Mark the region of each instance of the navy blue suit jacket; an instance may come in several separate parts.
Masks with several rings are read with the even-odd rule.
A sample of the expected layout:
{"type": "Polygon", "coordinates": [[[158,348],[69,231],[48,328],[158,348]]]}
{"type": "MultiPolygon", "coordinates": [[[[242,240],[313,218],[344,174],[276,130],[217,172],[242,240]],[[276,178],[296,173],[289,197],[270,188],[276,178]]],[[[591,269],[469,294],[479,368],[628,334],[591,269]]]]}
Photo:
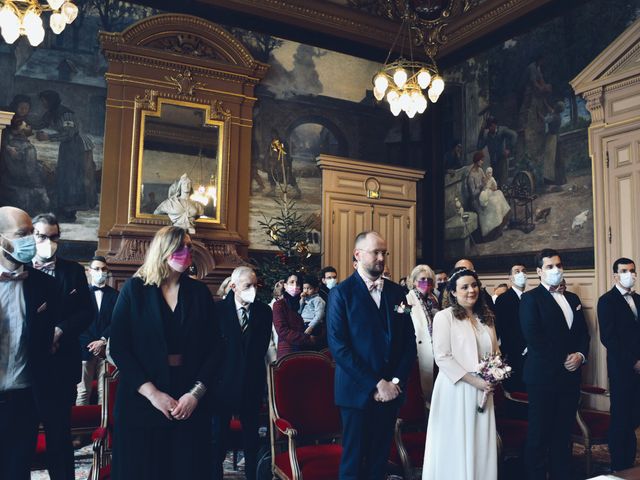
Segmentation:
{"type": "Polygon", "coordinates": [[[349,278],[330,290],[327,312],[328,341],[330,350],[336,363],[335,384],[335,401],[337,406],[363,409],[372,397],[378,382],[382,379],[390,380],[395,377],[400,378],[401,386],[405,384],[411,369],[416,359],[416,342],[413,324],[408,313],[401,314],[394,311],[394,307],[406,301],[402,287],[388,280],[384,281],[380,308],[378,308],[360,275],[355,271],[349,278]]]}
{"type": "Polygon", "coordinates": [[[569,329],[562,310],[548,290],[541,284],[536,288],[524,293],[521,298],[519,311],[522,330],[528,350],[525,362],[523,378],[526,384],[563,391],[578,389],[581,377],[581,369],[570,372],[563,366],[568,354],[580,351],[587,360],[590,339],[579,296],[567,291],[564,295],[573,311],[573,321],[571,329],[569,329]]]}

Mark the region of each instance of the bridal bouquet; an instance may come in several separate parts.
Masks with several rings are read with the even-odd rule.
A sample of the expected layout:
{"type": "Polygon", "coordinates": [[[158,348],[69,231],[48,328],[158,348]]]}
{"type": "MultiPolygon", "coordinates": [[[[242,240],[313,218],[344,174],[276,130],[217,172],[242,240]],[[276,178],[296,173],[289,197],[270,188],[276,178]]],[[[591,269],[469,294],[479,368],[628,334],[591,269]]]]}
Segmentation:
{"type": "MultiPolygon", "coordinates": [[[[494,385],[499,384],[500,383],[511,375],[511,368],[504,360],[500,353],[491,353],[483,356],[476,368],[476,374],[484,380],[494,385]]],[[[484,411],[488,397],[488,392],[484,391],[481,401],[477,408],[478,412],[484,412],[484,411]]]]}

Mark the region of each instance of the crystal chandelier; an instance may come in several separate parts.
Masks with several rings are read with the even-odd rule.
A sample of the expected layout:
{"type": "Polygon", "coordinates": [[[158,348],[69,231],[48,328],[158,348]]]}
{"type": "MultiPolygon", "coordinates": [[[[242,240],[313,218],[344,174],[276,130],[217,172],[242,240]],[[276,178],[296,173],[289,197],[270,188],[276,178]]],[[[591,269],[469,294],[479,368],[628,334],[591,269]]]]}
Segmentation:
{"type": "Polygon", "coordinates": [[[385,97],[389,104],[392,115],[397,116],[403,111],[411,118],[425,111],[429,101],[436,103],[445,86],[444,80],[440,75],[433,56],[424,49],[429,61],[421,62],[413,59],[413,31],[418,28],[412,22],[408,14],[403,14],[402,23],[381,70],[373,77],[373,94],[377,100],[382,101],[385,97]],[[407,36],[409,47],[409,59],[402,57],[402,50],[399,58],[393,62],[389,61],[399,39],[406,27],[407,36]]]}
{"type": "Polygon", "coordinates": [[[51,12],[49,19],[50,28],[56,34],[61,33],[67,25],[72,23],[78,15],[78,7],[69,0],[46,0],[46,2],[39,0],[0,0],[0,28],[2,36],[8,44],[12,44],[22,35],[26,36],[30,44],[35,47],[43,41],[45,33],[41,16],[43,12],[51,12]]]}

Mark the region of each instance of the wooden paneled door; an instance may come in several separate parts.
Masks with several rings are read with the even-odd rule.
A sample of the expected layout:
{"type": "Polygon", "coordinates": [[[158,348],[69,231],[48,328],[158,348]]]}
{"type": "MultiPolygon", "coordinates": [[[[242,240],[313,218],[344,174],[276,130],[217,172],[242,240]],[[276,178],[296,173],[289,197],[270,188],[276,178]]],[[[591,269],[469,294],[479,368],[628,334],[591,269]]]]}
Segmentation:
{"type": "Polygon", "coordinates": [[[607,252],[607,265],[612,265],[617,258],[626,257],[639,261],[640,257],[640,162],[640,138],[638,130],[634,130],[604,139],[606,152],[607,200],[606,209],[609,222],[607,235],[608,239],[607,252]]]}
{"type": "Polygon", "coordinates": [[[373,206],[368,204],[350,201],[330,199],[329,204],[329,209],[331,217],[331,224],[329,233],[326,237],[329,241],[329,245],[323,245],[325,265],[333,265],[338,271],[340,280],[346,279],[353,271],[353,240],[358,233],[372,229],[372,218],[373,206]]]}
{"type": "Polygon", "coordinates": [[[380,233],[387,241],[389,255],[387,263],[394,281],[398,282],[401,277],[408,276],[415,263],[416,251],[415,210],[415,205],[409,206],[376,206],[373,210],[373,222],[372,229],[380,233]]]}

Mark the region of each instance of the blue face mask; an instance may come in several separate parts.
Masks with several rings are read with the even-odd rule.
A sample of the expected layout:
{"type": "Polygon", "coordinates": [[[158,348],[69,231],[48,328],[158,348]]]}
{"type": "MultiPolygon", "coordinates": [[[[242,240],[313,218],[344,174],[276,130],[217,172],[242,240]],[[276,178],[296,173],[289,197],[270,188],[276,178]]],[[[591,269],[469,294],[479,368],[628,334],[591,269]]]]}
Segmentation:
{"type": "Polygon", "coordinates": [[[8,255],[18,263],[29,264],[36,254],[36,247],[35,238],[32,234],[27,236],[13,239],[4,238],[10,242],[13,248],[13,252],[10,252],[3,248],[2,248],[6,253],[8,255]]]}

